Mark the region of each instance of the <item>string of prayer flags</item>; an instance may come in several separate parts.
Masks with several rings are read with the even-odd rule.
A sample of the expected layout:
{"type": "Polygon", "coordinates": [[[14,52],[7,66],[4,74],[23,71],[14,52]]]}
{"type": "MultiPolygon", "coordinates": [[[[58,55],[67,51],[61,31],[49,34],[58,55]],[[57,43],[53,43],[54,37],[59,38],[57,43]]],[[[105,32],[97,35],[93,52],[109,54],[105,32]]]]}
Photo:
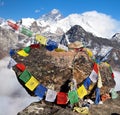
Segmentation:
{"type": "Polygon", "coordinates": [[[96,94],[95,100],[95,104],[99,104],[100,100],[100,88],[97,87],[95,90],[95,96],[96,94]]]}
{"type": "Polygon", "coordinates": [[[17,64],[17,62],[12,58],[11,58],[7,67],[10,69],[11,68],[17,64]]]}
{"type": "Polygon", "coordinates": [[[19,79],[20,79],[25,83],[27,83],[28,82],[32,75],[30,74],[28,70],[26,70],[20,74],[19,79]]]}
{"type": "Polygon", "coordinates": [[[30,46],[31,50],[33,48],[40,48],[40,44],[31,44],[30,46]]]}
{"type": "Polygon", "coordinates": [[[54,50],[58,52],[64,51],[68,51],[68,47],[62,44],[58,44],[58,48],[54,50]]]}
{"type": "Polygon", "coordinates": [[[95,62],[94,65],[94,66],[92,71],[89,77],[93,83],[97,82],[98,76],[98,66],[95,62]]]}
{"type": "Polygon", "coordinates": [[[9,54],[12,58],[13,54],[14,56],[16,52],[15,53],[15,49],[10,49],[9,54]]]}
{"type": "Polygon", "coordinates": [[[58,46],[58,45],[55,41],[49,40],[47,42],[46,48],[50,51],[51,51],[57,48],[58,46]]]}
{"type": "Polygon", "coordinates": [[[49,102],[54,102],[56,98],[57,92],[53,90],[49,89],[47,91],[45,100],[49,102]]]}
{"type": "Polygon", "coordinates": [[[31,91],[32,91],[39,85],[39,81],[35,78],[32,76],[31,77],[29,80],[29,81],[26,82],[25,86],[31,91]]]}
{"type": "Polygon", "coordinates": [[[66,105],[68,101],[67,93],[62,92],[58,92],[57,95],[57,104],[59,104],[66,105]]]}
{"type": "Polygon", "coordinates": [[[77,91],[75,90],[71,90],[73,91],[68,92],[68,97],[70,100],[70,104],[73,104],[78,102],[79,101],[77,91]]]}
{"type": "Polygon", "coordinates": [[[47,90],[47,88],[40,84],[36,87],[36,88],[34,92],[36,96],[38,96],[43,99],[44,96],[47,90]]]}
{"type": "Polygon", "coordinates": [[[29,54],[24,51],[25,50],[21,50],[16,53],[20,55],[20,56],[27,57],[29,54]]]}
{"type": "Polygon", "coordinates": [[[87,91],[84,85],[82,84],[77,90],[78,95],[80,99],[83,99],[84,96],[87,95],[87,91]]]}
{"type": "Polygon", "coordinates": [[[84,81],[83,83],[86,89],[88,90],[91,83],[91,81],[89,77],[87,77],[84,81]]]}
{"type": "Polygon", "coordinates": [[[19,28],[20,27],[16,24],[10,21],[7,21],[8,25],[14,29],[14,30],[18,30],[19,28]]]}
{"type": "Polygon", "coordinates": [[[36,39],[39,43],[40,41],[40,44],[45,45],[47,44],[47,39],[45,37],[38,34],[36,35],[36,39]]]}
{"type": "Polygon", "coordinates": [[[32,37],[33,33],[32,31],[24,27],[22,27],[20,31],[21,33],[29,37],[32,37]]]}
{"type": "Polygon", "coordinates": [[[19,70],[23,72],[26,68],[26,66],[22,63],[17,63],[16,66],[19,70]]]}

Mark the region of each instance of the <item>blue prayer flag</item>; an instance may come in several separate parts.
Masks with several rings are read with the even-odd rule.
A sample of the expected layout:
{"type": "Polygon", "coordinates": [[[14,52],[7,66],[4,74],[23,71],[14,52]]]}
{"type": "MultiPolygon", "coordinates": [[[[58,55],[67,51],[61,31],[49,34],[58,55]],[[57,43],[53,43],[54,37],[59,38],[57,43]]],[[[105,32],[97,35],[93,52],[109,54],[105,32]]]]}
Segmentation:
{"type": "Polygon", "coordinates": [[[96,99],[95,97],[95,104],[99,104],[100,100],[100,90],[101,89],[97,88],[95,90],[96,99]]]}
{"type": "Polygon", "coordinates": [[[40,96],[38,97],[43,98],[43,95],[44,97],[46,90],[47,92],[47,88],[40,84],[39,84],[35,90],[34,92],[36,96],[40,96]]]}
{"type": "Polygon", "coordinates": [[[50,40],[48,40],[46,47],[49,51],[51,51],[57,48],[58,48],[58,44],[54,41],[50,40]]]}
{"type": "Polygon", "coordinates": [[[91,83],[91,81],[89,77],[87,77],[84,81],[83,83],[86,89],[89,89],[89,87],[91,83]]]}

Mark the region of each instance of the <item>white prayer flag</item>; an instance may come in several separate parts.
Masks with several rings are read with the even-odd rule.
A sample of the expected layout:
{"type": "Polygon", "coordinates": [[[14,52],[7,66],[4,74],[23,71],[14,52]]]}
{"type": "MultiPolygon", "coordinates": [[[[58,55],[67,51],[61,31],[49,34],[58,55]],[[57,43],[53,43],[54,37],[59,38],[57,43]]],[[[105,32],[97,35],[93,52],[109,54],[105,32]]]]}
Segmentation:
{"type": "Polygon", "coordinates": [[[10,69],[11,68],[17,64],[17,62],[12,58],[11,58],[7,67],[10,69]]]}
{"type": "Polygon", "coordinates": [[[56,98],[57,92],[53,90],[49,89],[47,91],[45,100],[50,102],[54,102],[56,98]]]}
{"type": "Polygon", "coordinates": [[[58,44],[58,49],[65,50],[63,51],[68,51],[68,47],[62,44],[58,44]]]}
{"type": "Polygon", "coordinates": [[[89,77],[93,83],[97,82],[98,76],[97,74],[93,69],[89,77]]]}

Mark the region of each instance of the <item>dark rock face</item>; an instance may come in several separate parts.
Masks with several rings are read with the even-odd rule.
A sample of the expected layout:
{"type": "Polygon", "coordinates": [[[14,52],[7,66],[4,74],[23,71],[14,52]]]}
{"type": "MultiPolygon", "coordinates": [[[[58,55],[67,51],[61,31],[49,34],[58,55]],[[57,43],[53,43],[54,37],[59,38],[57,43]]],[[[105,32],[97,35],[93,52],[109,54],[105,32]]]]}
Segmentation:
{"type": "MultiPolygon", "coordinates": [[[[31,49],[31,50],[28,57],[22,57],[16,54],[12,57],[17,61],[15,62],[21,62],[25,64],[27,70],[43,85],[48,88],[52,85],[54,90],[58,92],[60,91],[68,93],[68,92],[70,88],[69,84],[73,78],[77,81],[77,87],[81,86],[80,85],[84,80],[86,78],[89,76],[93,68],[93,65],[94,63],[92,59],[88,57],[87,53],[83,50],[83,51],[76,52],[75,50],[70,50],[67,52],[59,52],[53,51],[51,52],[46,50],[44,46],[41,46],[40,49],[31,49]]],[[[70,106],[66,105],[67,109],[64,109],[54,103],[50,104],[50,105],[46,102],[43,99],[41,102],[33,104],[34,105],[30,106],[24,110],[25,111],[19,113],[18,115],[23,115],[30,113],[28,114],[37,115],[48,115],[52,112],[53,112],[53,115],[63,114],[62,115],[66,114],[73,115],[73,114],[76,115],[76,113],[73,113],[69,107],[70,106]],[[36,106],[39,108],[41,108],[37,110],[33,107],[36,106]],[[40,103],[44,103],[44,106],[40,103]],[[32,110],[33,108],[33,112],[32,110]]],[[[101,63],[100,68],[101,77],[102,77],[103,86],[101,89],[101,94],[103,94],[107,92],[109,92],[110,88],[114,87],[115,83],[111,76],[109,69],[103,64],[105,63],[101,63]]],[[[30,91],[20,82],[26,90],[30,95],[34,96],[34,93],[30,91]]],[[[17,75],[18,76],[22,73],[17,69],[15,67],[13,68],[17,75]]],[[[88,95],[88,98],[94,97],[94,91],[93,94],[88,95]]],[[[95,83],[94,86],[96,86],[95,83]]]]}
{"type": "Polygon", "coordinates": [[[66,35],[69,41],[70,42],[81,41],[84,45],[84,46],[93,50],[97,51],[95,55],[96,58],[101,58],[101,59],[105,56],[102,56],[99,54],[103,49],[106,50],[106,48],[111,47],[112,49],[106,61],[106,62],[110,63],[110,65],[114,68],[119,71],[120,69],[120,65],[119,67],[120,63],[119,61],[120,59],[120,47],[119,42],[113,39],[109,40],[109,39],[102,38],[95,36],[91,33],[85,31],[81,26],[77,25],[76,25],[72,27],[71,28],[68,32],[66,32],[63,36],[60,42],[60,43],[65,45],[67,46],[68,44],[66,39],[66,35]]]}

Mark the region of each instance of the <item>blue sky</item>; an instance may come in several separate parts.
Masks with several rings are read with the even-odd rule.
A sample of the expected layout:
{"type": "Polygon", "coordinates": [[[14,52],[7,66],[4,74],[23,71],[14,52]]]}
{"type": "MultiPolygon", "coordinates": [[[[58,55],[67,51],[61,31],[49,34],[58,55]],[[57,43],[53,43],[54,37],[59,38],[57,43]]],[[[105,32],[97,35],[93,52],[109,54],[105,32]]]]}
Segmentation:
{"type": "Polygon", "coordinates": [[[117,20],[120,20],[120,12],[119,14],[120,9],[119,4],[120,6],[120,0],[0,0],[0,17],[7,19],[9,18],[11,19],[18,20],[22,18],[26,18],[29,17],[37,19],[38,18],[42,15],[49,12],[54,8],[60,10],[64,17],[72,13],[77,13],[79,14],[87,11],[91,11],[96,10],[98,12],[104,13],[111,16],[113,18],[117,20]]]}

